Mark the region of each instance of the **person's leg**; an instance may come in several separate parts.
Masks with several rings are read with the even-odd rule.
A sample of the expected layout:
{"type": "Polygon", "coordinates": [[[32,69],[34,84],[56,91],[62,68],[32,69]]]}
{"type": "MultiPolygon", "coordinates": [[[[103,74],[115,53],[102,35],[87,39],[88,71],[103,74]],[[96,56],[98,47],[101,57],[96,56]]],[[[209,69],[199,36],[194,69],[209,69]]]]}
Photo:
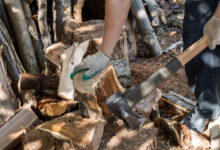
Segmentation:
{"type": "Polygon", "coordinates": [[[106,0],[105,5],[105,14],[106,14],[105,18],[104,37],[103,36],[102,50],[106,55],[111,56],[113,50],[119,38],[123,25],[125,24],[128,13],[130,6],[130,1],[132,0],[106,0]]]}
{"type": "MultiPolygon", "coordinates": [[[[209,50],[208,48],[196,57],[185,66],[186,73],[190,84],[193,88],[194,93],[198,101],[196,108],[183,120],[188,127],[197,131],[202,132],[205,126],[205,119],[214,119],[218,116],[219,112],[219,95],[217,91],[220,90],[220,78],[217,77],[220,72],[220,64],[217,62],[220,55],[220,48],[218,47],[213,51],[209,50]]],[[[185,9],[184,27],[183,30],[184,50],[196,41],[203,36],[203,27],[207,22],[213,15],[218,4],[218,0],[208,0],[210,1],[204,0],[186,0],[185,9]]]]}

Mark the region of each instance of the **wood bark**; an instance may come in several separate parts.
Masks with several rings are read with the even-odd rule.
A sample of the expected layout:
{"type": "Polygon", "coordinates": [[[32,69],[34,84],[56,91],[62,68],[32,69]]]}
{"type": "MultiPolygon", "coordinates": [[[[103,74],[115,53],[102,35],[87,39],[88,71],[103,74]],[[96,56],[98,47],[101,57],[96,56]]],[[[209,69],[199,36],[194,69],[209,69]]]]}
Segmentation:
{"type": "MultiPolygon", "coordinates": [[[[86,40],[91,40],[90,45],[88,51],[88,55],[92,54],[99,50],[101,50],[102,41],[104,32],[104,21],[102,20],[90,20],[92,21],[84,22],[80,25],[81,26],[75,29],[77,30],[74,30],[74,41],[76,41],[80,43],[86,40]]],[[[124,57],[127,61],[129,57],[128,54],[127,38],[125,30],[123,30],[119,39],[113,51],[112,55],[112,59],[124,59],[124,57]]]]}
{"type": "Polygon", "coordinates": [[[5,27],[1,21],[0,22],[0,45],[4,46],[2,48],[2,52],[3,58],[5,62],[7,71],[9,76],[12,81],[12,86],[15,91],[18,91],[17,85],[19,78],[19,74],[25,72],[25,71],[21,63],[19,58],[18,57],[9,35],[6,28],[5,27]]]}
{"type": "Polygon", "coordinates": [[[21,0],[22,5],[23,7],[24,13],[28,28],[29,32],[32,42],[33,47],[34,49],[38,64],[40,65],[41,70],[44,70],[45,68],[45,62],[43,50],[43,46],[40,40],[36,26],[32,18],[32,15],[31,10],[29,4],[29,2],[25,0],[21,0]]]}
{"type": "Polygon", "coordinates": [[[143,40],[146,46],[149,50],[149,55],[154,56],[159,56],[162,52],[160,45],[154,32],[152,27],[145,9],[143,4],[142,0],[132,0],[131,3],[131,10],[132,14],[134,17],[137,24],[137,26],[141,34],[143,40]]]}
{"type": "Polygon", "coordinates": [[[63,66],[61,75],[60,76],[60,80],[58,90],[58,96],[65,99],[74,100],[74,97],[75,91],[72,83],[71,74],[76,66],[76,65],[80,64],[82,60],[84,55],[87,51],[89,43],[89,41],[86,41],[82,43],[78,45],[79,44],[75,43],[67,50],[63,53],[61,57],[62,61],[62,66],[63,66]]]}
{"type": "Polygon", "coordinates": [[[105,100],[113,94],[118,91],[122,93],[125,92],[123,88],[120,84],[118,80],[115,72],[113,66],[109,64],[107,67],[106,67],[99,73],[91,79],[83,82],[82,78],[83,72],[76,74],[73,80],[73,84],[76,91],[77,95],[76,99],[79,100],[79,104],[80,110],[82,115],[88,118],[96,119],[100,119],[109,118],[112,114],[105,104],[105,100]]]}
{"type": "Polygon", "coordinates": [[[68,146],[72,149],[93,150],[94,150],[98,149],[101,139],[103,132],[104,127],[104,123],[100,121],[83,118],[79,117],[69,116],[65,116],[46,122],[36,129],[35,129],[31,131],[26,135],[24,140],[23,143],[23,149],[26,150],[39,150],[55,148],[58,149],[63,149],[64,144],[62,143],[66,142],[70,144],[66,146],[68,146]]]}
{"type": "Polygon", "coordinates": [[[38,67],[36,58],[35,54],[31,40],[26,22],[25,17],[22,6],[21,2],[18,0],[4,0],[4,3],[6,7],[8,13],[13,26],[13,30],[15,34],[16,40],[17,45],[18,43],[19,52],[21,59],[22,63],[27,71],[31,73],[38,73],[39,71],[39,67],[38,67]]]}
{"type": "Polygon", "coordinates": [[[0,122],[4,123],[10,119],[15,113],[16,111],[19,107],[19,102],[10,86],[10,85],[7,74],[2,57],[2,47],[0,44],[0,75],[1,73],[0,80],[0,94],[1,92],[0,101],[0,122]]]}
{"type": "Polygon", "coordinates": [[[24,107],[11,119],[5,125],[0,128],[0,134],[1,132],[0,141],[1,149],[10,149],[17,145],[20,141],[21,143],[21,136],[25,134],[26,129],[24,128],[28,128],[39,121],[38,118],[29,107],[24,107]]]}
{"type": "Polygon", "coordinates": [[[62,115],[67,112],[76,108],[76,105],[79,103],[76,101],[66,101],[62,100],[62,101],[54,99],[49,98],[45,98],[41,100],[40,101],[37,105],[37,107],[40,112],[42,116],[47,117],[57,117],[62,115]]]}
{"type": "Polygon", "coordinates": [[[65,0],[61,1],[59,0],[55,0],[55,5],[54,10],[55,8],[54,18],[56,18],[56,24],[55,28],[56,32],[56,42],[62,41],[63,42],[66,44],[72,44],[73,42],[73,32],[75,29],[79,24],[77,21],[72,18],[71,7],[71,1],[69,0],[70,1],[65,0]]]}

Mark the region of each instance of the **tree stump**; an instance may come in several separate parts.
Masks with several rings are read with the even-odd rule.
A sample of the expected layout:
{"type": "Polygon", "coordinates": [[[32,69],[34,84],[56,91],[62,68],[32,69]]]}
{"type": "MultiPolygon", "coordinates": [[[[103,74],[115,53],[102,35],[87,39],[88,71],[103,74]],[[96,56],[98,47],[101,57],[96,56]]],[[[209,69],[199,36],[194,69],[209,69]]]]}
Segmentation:
{"type": "Polygon", "coordinates": [[[77,96],[76,99],[79,100],[79,105],[81,113],[84,117],[95,119],[100,119],[109,118],[112,114],[106,106],[105,104],[105,100],[109,97],[116,92],[120,92],[123,93],[124,91],[123,87],[120,84],[118,80],[113,66],[109,64],[108,66],[104,68],[104,69],[91,79],[86,81],[82,81],[82,76],[84,72],[82,72],[76,75],[75,76],[73,80],[73,84],[75,88],[77,96]]]}
{"type": "Polygon", "coordinates": [[[31,130],[25,137],[23,141],[23,149],[26,150],[37,150],[54,149],[52,148],[59,149],[65,149],[65,147],[77,150],[96,150],[99,146],[103,132],[104,127],[104,123],[101,121],[93,120],[85,118],[78,117],[73,115],[74,116],[65,116],[46,122],[45,123],[41,125],[36,129],[31,130]]]}

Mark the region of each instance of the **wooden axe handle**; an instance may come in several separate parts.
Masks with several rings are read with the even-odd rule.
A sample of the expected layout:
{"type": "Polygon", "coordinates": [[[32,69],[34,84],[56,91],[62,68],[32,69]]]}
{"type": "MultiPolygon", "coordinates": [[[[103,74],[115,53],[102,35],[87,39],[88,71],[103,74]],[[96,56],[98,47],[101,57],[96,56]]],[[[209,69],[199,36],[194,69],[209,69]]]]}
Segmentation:
{"type": "Polygon", "coordinates": [[[132,87],[125,91],[125,92],[123,95],[124,97],[127,101],[130,106],[132,106],[134,105],[144,98],[151,92],[156,88],[162,83],[175,73],[183,66],[192,59],[196,56],[208,46],[208,38],[205,34],[203,37],[188,48],[182,53],[176,57],[174,58],[163,67],[156,72],[147,79],[144,81],[132,87]]]}

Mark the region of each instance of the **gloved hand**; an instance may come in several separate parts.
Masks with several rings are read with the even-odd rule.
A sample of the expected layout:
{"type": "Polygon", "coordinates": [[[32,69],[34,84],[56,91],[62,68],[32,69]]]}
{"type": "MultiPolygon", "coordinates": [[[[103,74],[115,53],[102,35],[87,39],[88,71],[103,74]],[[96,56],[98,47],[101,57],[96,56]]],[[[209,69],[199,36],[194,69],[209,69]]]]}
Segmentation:
{"type": "Polygon", "coordinates": [[[82,71],[87,70],[83,75],[83,80],[87,80],[91,78],[105,67],[108,63],[110,59],[108,56],[101,51],[99,51],[94,54],[90,56],[87,56],[80,64],[76,66],[72,74],[71,73],[71,78],[73,78],[75,74],[76,74],[82,71]]]}
{"type": "Polygon", "coordinates": [[[216,46],[216,45],[220,44],[220,18],[218,18],[215,16],[213,16],[204,27],[204,35],[208,35],[208,37],[209,49],[214,50],[216,46]]]}

